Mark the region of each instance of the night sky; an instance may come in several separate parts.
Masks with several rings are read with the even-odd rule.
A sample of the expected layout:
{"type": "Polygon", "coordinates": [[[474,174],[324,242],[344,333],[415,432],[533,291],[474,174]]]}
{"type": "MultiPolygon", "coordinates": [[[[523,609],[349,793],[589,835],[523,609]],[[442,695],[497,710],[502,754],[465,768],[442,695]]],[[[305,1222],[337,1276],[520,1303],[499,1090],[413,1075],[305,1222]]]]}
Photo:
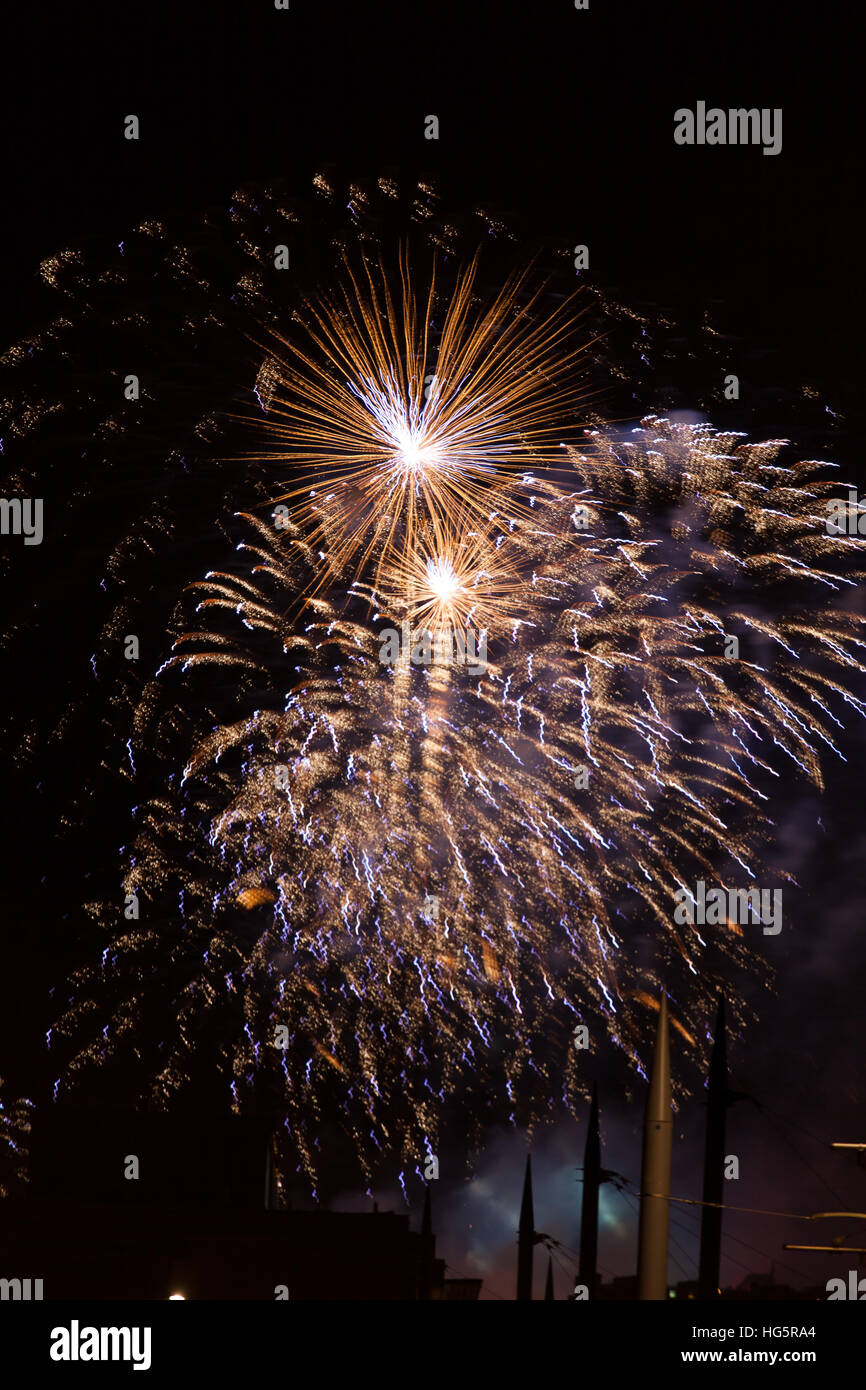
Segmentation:
{"type": "MultiPolygon", "coordinates": [[[[589,244],[592,279],[623,302],[666,307],[691,343],[706,318],[728,339],[742,394],[720,422],[761,438],[790,438],[797,458],[832,459],[862,492],[862,246],[859,52],[846,14],[765,4],[639,6],[593,0],[585,13],[566,3],[349,6],[293,0],[286,14],[266,4],[191,3],[127,9],[99,1],[82,9],[18,12],[7,19],[3,170],[2,347],[40,327],[56,309],[37,272],[40,261],[67,245],[112,246],[144,217],[198,218],[208,206],[225,207],[238,184],[282,179],[301,194],[323,164],[347,181],[391,170],[405,183],[429,174],[452,210],[487,205],[512,221],[527,245],[589,244]],[[679,148],[673,143],[673,112],[702,99],[710,106],[783,108],[784,144],[777,158],[753,148],[679,148]],[[137,112],[147,138],[123,141],[122,119],[137,112]],[[424,141],[424,117],[440,118],[440,140],[424,141]]],[[[866,728],[851,715],[822,800],[800,786],[779,800],[766,867],[794,873],[800,889],[786,891],[786,929],[762,944],[776,971],[773,992],[750,999],[760,1017],[747,1036],[728,1039],[731,1085],[744,1096],[729,1111],[727,1151],[740,1157],[741,1177],[725,1189],[733,1205],[779,1211],[861,1210],[866,1204],[866,1169],[827,1148],[831,1140],[866,1141],[866,1052],[862,1040],[866,955],[860,902],[866,847],[862,781],[866,728]]],[[[73,543],[24,551],[4,573],[3,632],[24,628],[27,661],[5,675],[4,787],[11,812],[3,840],[4,968],[0,975],[0,1072],[7,1095],[48,1099],[54,1079],[42,1042],[65,978],[89,947],[80,919],[85,845],[114,843],[113,808],[89,804],[87,837],[66,838],[58,820],[100,751],[58,745],[36,791],[33,766],[15,754],[28,718],[45,733],[83,687],[90,635],[86,591],[69,603],[77,566],[100,566],[98,541],[82,535],[80,561],[73,543]]],[[[484,1276],[484,1297],[514,1297],[515,1238],[527,1137],[504,1127],[491,1128],[467,1178],[465,1152],[445,1134],[433,1197],[438,1249],[454,1274],[484,1276]]],[[[619,1064],[590,1052],[582,1065],[600,1087],[603,1165],[628,1179],[627,1193],[603,1187],[599,1263],[605,1278],[634,1272],[642,1097],[619,1064]]],[[[784,1253],[783,1242],[857,1241],[859,1223],[806,1223],[729,1212],[724,1227],[722,1279],[727,1286],[774,1263],[778,1282],[807,1285],[847,1271],[846,1258],[784,1253]]],[[[539,1127],[532,1139],[536,1227],[562,1243],[554,1264],[558,1298],[568,1291],[578,1242],[584,1118],[539,1127]]],[[[676,1115],[673,1194],[699,1199],[705,1109],[697,1095],[676,1115]]],[[[696,1278],[698,1207],[673,1207],[670,1279],[696,1278]]],[[[699,409],[701,359],[683,353],[682,407],[699,409]]],[[[332,1175],[336,1209],[369,1210],[369,1198],[332,1175]]],[[[637,420],[656,405],[651,378],[619,410],[637,420]]],[[[400,1189],[382,1186],[372,1195],[401,1210],[400,1189]]],[[[541,1296],[547,1255],[536,1254],[536,1298],[541,1296]]]]}

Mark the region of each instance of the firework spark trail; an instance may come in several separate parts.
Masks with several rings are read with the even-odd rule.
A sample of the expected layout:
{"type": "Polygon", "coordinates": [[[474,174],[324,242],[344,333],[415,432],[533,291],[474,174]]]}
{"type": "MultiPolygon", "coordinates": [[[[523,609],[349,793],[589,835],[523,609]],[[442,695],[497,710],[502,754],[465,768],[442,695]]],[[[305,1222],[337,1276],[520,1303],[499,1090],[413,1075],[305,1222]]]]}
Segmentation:
{"type": "Polygon", "coordinates": [[[30,1127],[34,1106],[32,1101],[24,1097],[11,1098],[4,1094],[4,1081],[0,1076],[0,1199],[19,1194],[24,1188],[27,1178],[30,1127]]]}
{"type": "MultiPolygon", "coordinates": [[[[196,826],[213,854],[186,886],[187,929],[204,933],[215,949],[185,991],[176,1043],[154,1086],[164,1099],[185,1086],[195,1018],[227,994],[224,960],[234,951],[237,904],[254,909],[254,936],[234,977],[248,1027],[235,1038],[231,1064],[235,1086],[249,1087],[261,1067],[275,1075],[295,1143],[312,1175],[316,1116],[337,1104],[368,1175],[381,1147],[417,1159],[453,1093],[482,1106],[516,1098],[539,1114],[563,1091],[574,1106],[583,1092],[568,1034],[577,1020],[613,1038],[637,1070],[644,1069],[648,1011],[664,977],[682,1036],[693,1047],[718,983],[760,966],[740,927],[675,927],[672,894],[699,876],[753,881],[771,825],[756,809],[756,792],[786,763],[821,787],[820,750],[838,757],[838,721],[829,709],[864,671],[861,621],[824,606],[833,541],[826,536],[803,470],[779,467],[780,442],[756,445],[704,428],[651,420],[624,442],[598,432],[585,452],[570,450],[574,487],[535,483],[530,514],[503,529],[520,575],[520,623],[503,617],[485,673],[382,664],[367,599],[338,588],[312,599],[300,624],[287,615],[289,598],[308,585],[308,551],[258,517],[246,573],[214,576],[198,585],[199,607],[242,626],[212,643],[200,627],[181,639],[168,667],[186,675],[224,669],[257,693],[257,709],[193,741],[182,789],[145,819],[125,886],[144,892],[174,876],[196,826]],[[267,1040],[281,1020],[291,1028],[286,1064],[269,1061],[267,1040]],[[734,627],[748,651],[739,662],[723,656],[724,635],[734,627]],[[637,944],[650,925],[658,950],[644,958],[637,944]],[[587,526],[575,528],[576,502],[587,508],[587,526]],[[576,789],[575,773],[589,766],[588,787],[576,789]],[[430,893],[439,899],[436,919],[424,906],[430,893]]],[[[103,1041],[78,1055],[77,1067],[104,1055],[103,1041]]],[[[126,939],[131,971],[140,945],[145,958],[152,945],[126,939]]],[[[835,564],[836,586],[852,582],[835,564]]]]}

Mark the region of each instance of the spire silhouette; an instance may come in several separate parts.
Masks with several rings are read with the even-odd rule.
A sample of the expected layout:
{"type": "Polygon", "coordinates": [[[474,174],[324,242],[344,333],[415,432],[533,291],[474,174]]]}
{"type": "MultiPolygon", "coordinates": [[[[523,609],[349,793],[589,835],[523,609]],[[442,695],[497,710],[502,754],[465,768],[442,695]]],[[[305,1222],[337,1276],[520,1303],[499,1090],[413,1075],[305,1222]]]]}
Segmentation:
{"type": "Polygon", "coordinates": [[[598,1085],[594,1082],[589,1123],[584,1151],[583,1178],[578,1283],[586,1285],[590,1297],[594,1295],[597,1277],[597,1259],[599,1192],[602,1173],[598,1097],[598,1085]]]}
{"type": "Polygon", "coordinates": [[[531,1156],[527,1156],[519,1224],[518,1241],[517,1301],[527,1301],[532,1299],[534,1232],[534,1219],[532,1193],[531,1156]]]}

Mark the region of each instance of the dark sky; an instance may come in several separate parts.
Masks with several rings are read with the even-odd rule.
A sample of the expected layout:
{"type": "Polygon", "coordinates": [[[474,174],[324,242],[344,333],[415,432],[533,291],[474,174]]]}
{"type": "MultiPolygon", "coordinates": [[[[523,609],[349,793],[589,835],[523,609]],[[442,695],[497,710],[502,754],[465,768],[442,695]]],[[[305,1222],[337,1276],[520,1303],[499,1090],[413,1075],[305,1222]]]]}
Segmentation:
{"type": "Polygon", "coordinates": [[[441,4],[414,17],[408,7],[294,4],[280,13],[263,0],[248,6],[193,2],[174,9],[156,3],[130,15],[107,3],[57,10],[47,22],[19,7],[6,38],[15,66],[5,90],[4,151],[8,291],[26,306],[34,265],[59,242],[91,235],[160,209],[223,201],[237,183],[285,173],[296,185],[327,159],[359,173],[394,164],[406,175],[423,168],[439,174],[446,197],[494,201],[550,235],[572,234],[591,245],[595,273],[655,298],[670,284],[705,303],[721,298],[768,338],[794,332],[803,361],[819,366],[855,318],[858,177],[856,52],[844,14],[825,10],[818,25],[779,3],[725,5],[724,10],[597,3],[581,13],[564,0],[537,9],[523,4],[441,4]],[[783,107],[783,153],[773,158],[756,149],[675,147],[673,110],[701,99],[709,105],[783,107]],[[139,113],[146,136],[136,144],[122,140],[122,116],[139,113]],[[441,120],[440,141],[423,140],[423,118],[433,111],[441,120]]]}
{"type": "MultiPolygon", "coordinates": [[[[671,303],[686,326],[705,314],[763,359],[761,425],[768,435],[787,437],[786,396],[794,379],[807,378],[845,419],[833,438],[850,476],[865,483],[855,399],[862,377],[862,222],[856,213],[862,182],[859,47],[845,9],[798,10],[773,0],[708,7],[591,1],[585,13],[563,0],[543,4],[340,5],[296,0],[282,13],[266,1],[122,7],[99,0],[84,7],[18,8],[6,21],[3,140],[2,346],[43,321],[49,297],[36,276],[40,260],[63,245],[122,234],[144,216],[225,204],[237,184],[281,176],[304,190],[316,166],[331,161],[347,174],[374,175],[391,166],[405,179],[430,171],[453,208],[487,202],[509,214],[529,237],[589,244],[594,276],[629,300],[671,303]],[[754,148],[678,148],[673,141],[673,112],[702,100],[711,105],[783,108],[783,151],[773,158],[754,148]],[[142,140],[124,142],[121,123],[128,112],[140,115],[142,140]],[[424,117],[439,115],[440,140],[424,141],[424,117]]],[[[863,1043],[864,945],[860,891],[866,847],[861,783],[866,741],[853,722],[823,805],[802,796],[779,814],[773,853],[802,883],[790,927],[777,947],[776,995],[761,1002],[756,1030],[730,1047],[733,1084],[751,1096],[730,1112],[728,1149],[742,1158],[737,1204],[805,1212],[866,1207],[866,1172],[825,1148],[829,1139],[866,1139],[866,1067],[863,1043]]],[[[440,1250],[459,1273],[483,1272],[490,1292],[513,1297],[513,1247],[525,1150],[524,1137],[497,1130],[480,1157],[472,1184],[443,1173],[435,1198],[440,1250]]],[[[53,828],[38,821],[9,835],[3,871],[13,906],[6,990],[18,1028],[42,1017],[46,985],[64,958],[62,941],[22,944],[28,878],[41,878],[53,828]]],[[[576,1248],[583,1127],[564,1120],[535,1139],[537,1226],[576,1248]]],[[[794,1283],[838,1272],[837,1262],[782,1254],[782,1242],[858,1232],[731,1214],[723,1275],[728,1283],[775,1260],[794,1283]]],[[[604,1163],[638,1183],[640,1114],[601,1075],[604,1163]]],[[[607,1275],[634,1270],[635,1202],[605,1189],[600,1262],[607,1275]]],[[[674,1192],[698,1197],[703,1110],[696,1099],[678,1116],[674,1192]]],[[[696,1215],[686,1207],[674,1232],[672,1275],[694,1274],[696,1215]]],[[[2,1034],[0,1076],[32,1086],[39,1069],[21,1058],[13,1029],[2,1034]]]]}

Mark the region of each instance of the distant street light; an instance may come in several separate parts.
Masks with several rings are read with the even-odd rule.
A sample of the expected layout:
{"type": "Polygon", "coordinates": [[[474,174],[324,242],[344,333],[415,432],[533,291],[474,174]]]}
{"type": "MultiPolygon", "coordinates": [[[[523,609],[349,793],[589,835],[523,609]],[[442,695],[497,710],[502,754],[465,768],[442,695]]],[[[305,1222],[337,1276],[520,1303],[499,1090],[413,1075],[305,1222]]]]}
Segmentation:
{"type": "Polygon", "coordinates": [[[811,1220],[828,1218],[841,1219],[861,1219],[866,1220],[866,1213],[846,1212],[820,1212],[813,1214],[807,1218],[811,1220]]]}

